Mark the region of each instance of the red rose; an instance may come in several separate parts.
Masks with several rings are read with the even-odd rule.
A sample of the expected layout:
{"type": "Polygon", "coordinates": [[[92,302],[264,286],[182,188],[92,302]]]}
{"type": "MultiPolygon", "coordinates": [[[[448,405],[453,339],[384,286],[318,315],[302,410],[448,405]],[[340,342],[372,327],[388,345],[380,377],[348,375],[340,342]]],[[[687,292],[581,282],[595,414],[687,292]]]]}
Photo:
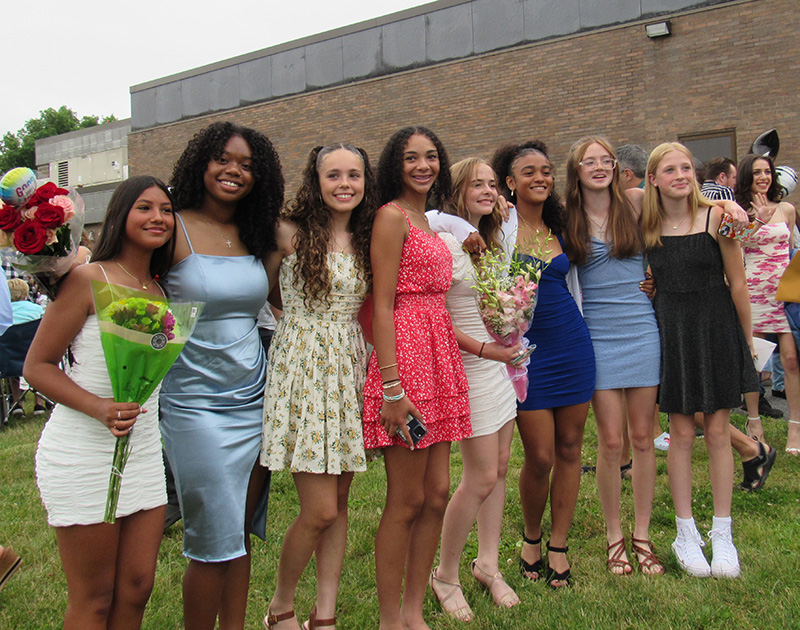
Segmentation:
{"type": "Polygon", "coordinates": [[[15,248],[22,254],[38,254],[44,247],[47,240],[47,230],[34,220],[26,220],[18,227],[14,233],[13,243],[15,248]]]}
{"type": "Polygon", "coordinates": [[[6,232],[12,232],[22,223],[22,219],[18,210],[14,207],[5,203],[0,210],[0,229],[6,232]]]}
{"type": "Polygon", "coordinates": [[[38,205],[43,201],[47,201],[56,195],[67,195],[68,191],[65,189],[57,187],[53,182],[47,182],[38,188],[26,204],[26,208],[31,208],[38,205]]]}
{"type": "Polygon", "coordinates": [[[40,203],[35,213],[34,218],[37,222],[45,228],[58,228],[64,223],[65,217],[65,213],[63,208],[45,201],[40,203]]]}

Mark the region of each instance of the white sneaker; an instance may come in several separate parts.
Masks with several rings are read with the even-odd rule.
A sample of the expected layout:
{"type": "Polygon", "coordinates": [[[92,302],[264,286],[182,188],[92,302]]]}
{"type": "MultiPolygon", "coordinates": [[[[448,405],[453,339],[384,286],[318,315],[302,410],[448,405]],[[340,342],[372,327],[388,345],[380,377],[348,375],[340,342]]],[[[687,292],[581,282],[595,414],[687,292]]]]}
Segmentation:
{"type": "Polygon", "coordinates": [[[702,549],[705,544],[696,528],[692,530],[679,530],[675,541],[673,542],[672,547],[679,564],[686,572],[695,577],[710,577],[712,573],[711,568],[704,555],[702,549]]]}
{"type": "Polygon", "coordinates": [[[669,448],[670,436],[668,432],[664,432],[656,438],[655,437],[654,443],[655,449],[663,451],[667,451],[669,448]]]}
{"type": "Polygon", "coordinates": [[[732,540],[732,533],[730,527],[726,528],[714,529],[710,530],[708,535],[712,542],[712,554],[711,573],[714,578],[735,578],[740,576],[740,566],[737,551],[732,540]]]}

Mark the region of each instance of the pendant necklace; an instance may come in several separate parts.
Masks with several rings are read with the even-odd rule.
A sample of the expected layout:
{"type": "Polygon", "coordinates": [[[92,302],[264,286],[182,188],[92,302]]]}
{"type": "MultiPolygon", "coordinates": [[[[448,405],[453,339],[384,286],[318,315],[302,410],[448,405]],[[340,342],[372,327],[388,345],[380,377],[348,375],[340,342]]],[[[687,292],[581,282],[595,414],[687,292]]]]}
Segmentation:
{"type": "Polygon", "coordinates": [[[602,236],[602,240],[605,240],[606,231],[606,227],[608,222],[608,214],[605,218],[601,223],[598,223],[587,211],[586,215],[589,220],[593,224],[597,227],[598,231],[602,236]]]}
{"type": "Polygon", "coordinates": [[[200,218],[210,227],[222,237],[226,242],[228,248],[231,249],[232,247],[232,243],[230,239],[223,233],[213,225],[201,214],[199,214],[200,218]]]}
{"type": "Polygon", "coordinates": [[[544,231],[544,226],[540,228],[539,227],[535,227],[524,218],[521,213],[518,212],[517,214],[519,218],[528,228],[534,232],[537,238],[540,233],[544,231]]]}
{"type": "Polygon", "coordinates": [[[119,261],[115,261],[121,269],[125,273],[138,283],[141,284],[142,290],[146,290],[149,283],[152,282],[152,278],[146,282],[146,283],[139,279],[126,269],[119,261]]]}
{"type": "Polygon", "coordinates": [[[679,227],[685,222],[688,215],[685,215],[682,220],[676,225],[671,226],[674,231],[678,230],[679,227]]]}

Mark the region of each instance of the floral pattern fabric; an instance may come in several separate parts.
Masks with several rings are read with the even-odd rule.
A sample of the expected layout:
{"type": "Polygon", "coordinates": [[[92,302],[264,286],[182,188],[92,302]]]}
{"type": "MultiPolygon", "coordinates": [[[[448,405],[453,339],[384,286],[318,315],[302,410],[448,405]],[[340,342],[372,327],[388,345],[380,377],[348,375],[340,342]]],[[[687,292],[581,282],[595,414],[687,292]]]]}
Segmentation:
{"type": "Polygon", "coordinates": [[[280,283],[284,312],[276,327],[269,354],[264,410],[263,441],[261,463],[272,471],[287,469],[291,472],[303,472],[337,474],[367,469],[361,423],[362,393],[365,380],[367,354],[362,329],[356,318],[368,287],[359,272],[353,254],[329,253],[328,259],[332,288],[328,303],[313,301],[310,308],[303,302],[303,280],[293,269],[296,258],[294,253],[283,260],[280,270],[280,283]]]}
{"type": "Polygon", "coordinates": [[[790,233],[785,221],[765,224],[754,234],[743,242],[744,248],[745,269],[750,299],[753,332],[764,333],[782,333],[790,331],[783,304],[775,298],[779,281],[789,263],[790,233]]]}
{"type": "MultiPolygon", "coordinates": [[[[472,435],[467,379],[449,313],[446,308],[446,293],[450,287],[452,274],[452,258],[448,247],[439,237],[420,230],[409,223],[409,234],[403,246],[397,280],[394,313],[398,370],[403,389],[419,411],[429,433],[415,446],[420,449],[441,441],[457,441],[472,435]]],[[[380,423],[380,411],[382,404],[382,380],[374,351],[370,359],[364,395],[364,440],[368,449],[398,445],[407,446],[399,437],[390,438],[380,423]]]]}

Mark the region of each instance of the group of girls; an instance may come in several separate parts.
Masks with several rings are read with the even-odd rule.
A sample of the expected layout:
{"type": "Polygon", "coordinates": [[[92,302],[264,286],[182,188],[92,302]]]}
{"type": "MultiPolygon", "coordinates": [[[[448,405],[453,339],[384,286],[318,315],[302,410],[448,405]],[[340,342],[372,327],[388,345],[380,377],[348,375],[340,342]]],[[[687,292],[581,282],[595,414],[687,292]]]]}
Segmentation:
{"type": "Polygon", "coordinates": [[[157,424],[159,401],[163,439],[175,475],[185,526],[184,620],[187,628],[243,628],[250,575],[250,533],[263,537],[270,471],[289,470],[297,488],[300,510],[283,538],[275,588],[264,621],[265,629],[301,628],[293,607],[297,584],[312,555],[316,557],[317,595],[303,629],[333,627],[346,541],[348,493],[355,472],[365,470],[368,452],[382,448],[387,479],[386,503],[376,536],[376,576],[381,629],[426,628],[422,606],[428,584],[447,612],[466,622],[473,616],[461,590],[457,569],[467,536],[477,518],[480,548],[471,570],[501,608],[520,603],[499,570],[498,555],[510,445],[516,416],[525,452],[520,489],[525,526],[520,568],[527,579],[546,578],[555,589],[571,583],[566,542],[579,487],[581,443],[590,400],[595,407],[600,441],[598,479],[607,528],[609,569],[623,575],[631,572],[620,521],[619,449],[627,412],[634,446],[635,529],[631,548],[644,574],[663,573],[648,534],[655,473],[651,420],[661,371],[660,405],[671,415],[670,480],[679,520],[674,548],[681,565],[697,575],[706,574],[700,539],[691,517],[691,415],[704,412],[714,497],[714,575],[739,574],[730,528],[732,466],[726,432],[728,413],[740,393],[753,387],[749,312],[738,244],[716,235],[722,211],[699,196],[690,155],[680,144],[661,145],[650,156],[645,194],[622,194],[614,152],[602,137],[580,140],[569,152],[565,209],[555,191],[554,169],[545,145],[537,141],[502,147],[490,164],[475,158],[451,166],[441,140],[426,127],[406,127],[392,135],[373,174],[366,152],[347,143],[315,148],[310,154],[297,195],[282,213],[283,181],[278,157],[266,136],[230,123],[216,123],[197,134],[176,164],[170,189],[153,177],[134,177],[117,187],[92,262],[69,273],[27,357],[26,379],[59,404],[45,429],[37,453],[37,477],[50,524],[55,527],[69,590],[65,628],[138,627],[152,586],[166,503],[157,424]],[[89,281],[100,280],[175,299],[206,302],[201,320],[168,377],[146,406],[114,402],[101,356],[89,281]],[[526,401],[518,406],[510,383],[499,378],[500,363],[514,363],[522,348],[493,343],[480,322],[472,286],[475,271],[456,216],[472,227],[485,245],[545,266],[529,341],[535,345],[526,401]],[[116,524],[102,523],[109,466],[116,436],[130,435],[135,449],[124,475],[116,524]],[[266,363],[254,319],[268,298],[282,313],[266,363]],[[460,441],[465,475],[448,506],[450,442],[460,441]],[[657,280],[655,313],[640,288],[645,250],[657,280]],[[359,312],[369,293],[373,353],[368,363],[359,312]],[[542,519],[549,496],[552,515],[546,569],[542,555],[542,519]],[[576,263],[583,296],[580,306],[569,291],[570,262],[576,263]],[[57,365],[70,344],[78,364],[69,379],[57,365]],[[420,420],[424,434],[411,436],[409,418],[420,420]],[[453,213],[449,221],[425,211],[432,207],[453,213]],[[742,383],[729,378],[732,366],[740,368],[742,383]],[[432,568],[441,537],[440,566],[432,568]]]}

